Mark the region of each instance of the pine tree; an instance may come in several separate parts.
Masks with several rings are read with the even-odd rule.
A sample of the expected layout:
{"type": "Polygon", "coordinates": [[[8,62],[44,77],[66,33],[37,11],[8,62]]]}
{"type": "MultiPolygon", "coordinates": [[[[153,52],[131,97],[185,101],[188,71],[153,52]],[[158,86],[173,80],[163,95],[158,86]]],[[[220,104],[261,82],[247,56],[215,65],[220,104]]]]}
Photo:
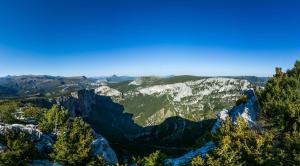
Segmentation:
{"type": "Polygon", "coordinates": [[[10,132],[6,134],[5,138],[2,138],[3,140],[6,144],[6,149],[2,152],[0,154],[0,166],[4,165],[17,166],[27,165],[36,155],[36,150],[33,141],[31,140],[30,139],[28,134],[23,132],[17,131],[10,131],[10,132]]]}
{"type": "Polygon", "coordinates": [[[65,109],[57,105],[53,105],[52,108],[45,113],[39,124],[39,127],[42,132],[48,133],[53,132],[56,134],[57,134],[60,129],[64,126],[68,118],[68,111],[65,109]]]}
{"type": "MultiPolygon", "coordinates": [[[[85,123],[82,119],[83,118],[76,117],[73,122],[71,122],[61,130],[58,139],[54,145],[54,148],[53,153],[50,154],[51,158],[55,161],[61,163],[65,165],[84,165],[88,163],[92,158],[91,143],[94,138],[93,133],[92,135],[92,130],[89,125],[85,123]]],[[[96,162],[94,163],[98,162],[100,161],[94,161],[96,162]]]]}
{"type": "Polygon", "coordinates": [[[142,166],[164,166],[165,164],[166,155],[158,150],[154,152],[150,154],[150,155],[143,158],[137,157],[139,158],[133,158],[133,161],[135,165],[142,166]]]}
{"type": "Polygon", "coordinates": [[[165,165],[165,160],[166,158],[165,154],[164,154],[159,151],[155,151],[155,152],[151,154],[147,157],[145,159],[145,166],[161,166],[165,165]]]}

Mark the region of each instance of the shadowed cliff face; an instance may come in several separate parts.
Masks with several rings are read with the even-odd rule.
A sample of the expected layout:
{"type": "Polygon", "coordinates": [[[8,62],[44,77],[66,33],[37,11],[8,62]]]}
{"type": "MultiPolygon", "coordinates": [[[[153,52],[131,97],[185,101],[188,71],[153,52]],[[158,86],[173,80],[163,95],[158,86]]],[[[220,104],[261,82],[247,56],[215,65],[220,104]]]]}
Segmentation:
{"type": "Polygon", "coordinates": [[[49,102],[52,104],[57,104],[62,106],[68,109],[69,115],[72,117],[78,116],[82,116],[84,118],[88,116],[89,116],[89,112],[92,110],[92,106],[95,104],[96,100],[96,96],[94,92],[94,90],[78,90],[80,91],[72,92],[71,95],[58,97],[53,98],[49,99],[49,102]]]}
{"type": "Polygon", "coordinates": [[[142,128],[134,123],[132,119],[132,115],[127,113],[123,113],[124,107],[121,105],[113,102],[110,97],[102,96],[96,96],[96,103],[92,106],[93,110],[89,113],[89,116],[85,118],[88,123],[97,131],[101,131],[101,133],[108,136],[108,138],[121,140],[131,140],[137,134],[141,132],[142,132],[142,128]]]}
{"type": "Polygon", "coordinates": [[[121,104],[115,103],[110,97],[95,95],[95,104],[92,104],[92,109],[89,114],[85,119],[92,127],[96,132],[101,133],[104,137],[108,139],[110,143],[120,156],[139,154],[147,154],[156,149],[165,150],[179,150],[179,152],[184,152],[195,143],[196,140],[207,130],[211,127],[215,120],[207,120],[199,122],[193,122],[180,117],[171,117],[167,119],[159,125],[143,127],[133,122],[133,114],[125,113],[124,108],[121,104]]]}

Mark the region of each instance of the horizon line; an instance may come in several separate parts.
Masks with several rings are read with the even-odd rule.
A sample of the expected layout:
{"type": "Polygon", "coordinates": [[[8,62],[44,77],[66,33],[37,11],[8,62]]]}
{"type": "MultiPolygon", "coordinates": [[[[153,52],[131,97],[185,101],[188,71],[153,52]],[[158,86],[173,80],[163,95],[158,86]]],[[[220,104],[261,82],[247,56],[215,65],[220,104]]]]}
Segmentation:
{"type": "Polygon", "coordinates": [[[59,77],[64,77],[68,78],[73,77],[84,77],[89,78],[106,77],[110,77],[114,76],[121,77],[133,77],[137,78],[142,77],[168,77],[183,76],[187,76],[204,77],[273,77],[271,76],[267,76],[249,75],[206,75],[182,74],[178,74],[160,75],[125,75],[121,74],[121,75],[116,74],[106,75],[91,76],[83,75],[60,75],[42,74],[25,74],[15,75],[9,74],[7,75],[0,75],[0,78],[10,77],[14,77],[31,76],[42,76],[59,77]]]}

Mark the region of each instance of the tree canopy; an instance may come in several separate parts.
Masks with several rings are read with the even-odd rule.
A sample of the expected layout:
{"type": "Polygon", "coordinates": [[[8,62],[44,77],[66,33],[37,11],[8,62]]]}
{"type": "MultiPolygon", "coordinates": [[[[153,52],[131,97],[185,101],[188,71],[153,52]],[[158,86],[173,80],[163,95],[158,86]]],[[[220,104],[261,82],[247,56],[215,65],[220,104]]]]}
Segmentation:
{"type": "Polygon", "coordinates": [[[68,111],[62,107],[57,105],[53,105],[51,109],[47,111],[41,119],[40,124],[39,122],[39,127],[42,132],[48,133],[52,132],[56,133],[65,125],[68,118],[68,111]]]}
{"type": "MultiPolygon", "coordinates": [[[[73,121],[69,122],[68,123],[60,132],[60,133],[56,142],[54,145],[54,149],[52,153],[50,155],[53,160],[57,162],[61,163],[65,165],[84,165],[90,161],[93,157],[92,156],[91,144],[94,138],[92,131],[92,130],[88,124],[83,121],[81,117],[76,117],[73,121]]],[[[100,162],[94,159],[92,163],[89,164],[100,162]]]]}
{"type": "Polygon", "coordinates": [[[261,109],[258,122],[259,128],[249,128],[246,122],[239,118],[237,125],[233,125],[230,119],[222,126],[215,138],[215,140],[218,144],[217,148],[207,155],[206,158],[197,157],[193,159],[191,164],[194,165],[300,165],[300,81],[300,61],[296,61],[294,67],[286,72],[283,72],[281,68],[276,68],[276,73],[267,83],[264,89],[257,92],[259,104],[261,109]]]}
{"type": "Polygon", "coordinates": [[[33,159],[36,154],[36,150],[33,141],[29,139],[29,134],[19,131],[11,131],[1,138],[1,143],[2,141],[5,145],[5,149],[4,151],[0,153],[0,165],[7,165],[14,166],[27,165],[33,159]]]}

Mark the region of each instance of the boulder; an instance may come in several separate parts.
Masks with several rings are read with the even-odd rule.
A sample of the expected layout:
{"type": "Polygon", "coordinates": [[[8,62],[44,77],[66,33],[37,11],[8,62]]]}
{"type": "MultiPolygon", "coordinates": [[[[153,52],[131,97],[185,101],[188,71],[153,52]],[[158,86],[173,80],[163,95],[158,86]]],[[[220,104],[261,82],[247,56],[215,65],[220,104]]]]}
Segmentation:
{"type": "Polygon", "coordinates": [[[35,147],[36,147],[41,156],[47,156],[47,151],[48,153],[50,149],[51,150],[54,143],[54,141],[51,135],[43,134],[38,128],[37,130],[37,125],[31,125],[33,124],[28,125],[18,124],[0,124],[0,135],[4,135],[11,131],[20,131],[28,133],[31,140],[35,143],[35,147]]]}
{"type": "Polygon", "coordinates": [[[98,156],[102,156],[105,160],[107,162],[110,164],[114,164],[114,165],[118,163],[118,160],[116,154],[113,150],[109,145],[108,141],[103,137],[99,134],[95,133],[96,137],[95,141],[94,139],[91,145],[93,153],[93,155],[98,156]]]}
{"type": "Polygon", "coordinates": [[[214,142],[210,141],[199,149],[195,150],[196,151],[191,151],[184,155],[178,158],[172,159],[167,159],[166,161],[166,165],[179,166],[184,165],[190,162],[193,158],[198,156],[205,157],[206,154],[215,147],[215,146],[214,142]]]}

